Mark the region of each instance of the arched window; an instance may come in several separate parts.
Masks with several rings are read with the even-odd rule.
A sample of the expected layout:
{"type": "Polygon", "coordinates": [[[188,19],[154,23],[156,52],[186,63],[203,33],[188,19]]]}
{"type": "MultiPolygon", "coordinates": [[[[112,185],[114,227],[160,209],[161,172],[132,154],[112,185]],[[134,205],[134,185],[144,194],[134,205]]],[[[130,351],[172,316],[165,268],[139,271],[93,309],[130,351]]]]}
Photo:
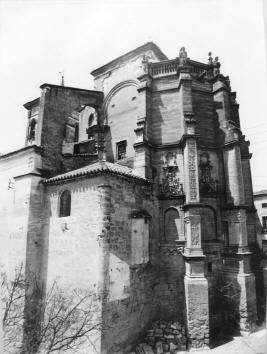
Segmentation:
{"type": "Polygon", "coordinates": [[[70,216],[71,208],[71,195],[70,191],[66,190],[61,194],[60,199],[59,216],[60,217],[65,217],[70,216]]]}
{"type": "Polygon", "coordinates": [[[89,116],[88,121],[88,127],[91,127],[93,125],[94,121],[94,115],[92,112],[89,116]]]}
{"type": "Polygon", "coordinates": [[[181,222],[178,211],[174,208],[170,208],[165,212],[164,219],[164,227],[165,237],[166,241],[174,241],[179,239],[179,234],[181,226],[181,222]]]}
{"type": "Polygon", "coordinates": [[[36,123],[36,120],[34,119],[32,119],[29,124],[29,132],[28,139],[31,140],[35,140],[36,123]]]}

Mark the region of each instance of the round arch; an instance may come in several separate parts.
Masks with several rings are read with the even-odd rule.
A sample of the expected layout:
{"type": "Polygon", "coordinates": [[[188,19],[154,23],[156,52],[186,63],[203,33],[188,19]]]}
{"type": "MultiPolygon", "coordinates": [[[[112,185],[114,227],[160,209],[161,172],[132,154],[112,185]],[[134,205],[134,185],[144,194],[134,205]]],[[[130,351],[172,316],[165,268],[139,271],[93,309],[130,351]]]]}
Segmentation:
{"type": "Polygon", "coordinates": [[[61,217],[65,217],[70,216],[71,212],[71,192],[69,189],[65,189],[59,194],[58,199],[58,216],[61,217]]]}
{"type": "Polygon", "coordinates": [[[103,109],[104,123],[107,124],[109,123],[107,121],[108,117],[107,110],[109,103],[114,95],[120,90],[125,87],[130,86],[134,86],[138,88],[139,87],[139,83],[137,80],[133,80],[126,80],[114,86],[109,92],[104,100],[103,105],[103,109]]]}
{"type": "Polygon", "coordinates": [[[177,208],[171,206],[164,211],[164,237],[165,241],[173,242],[174,241],[178,240],[181,236],[181,221],[180,214],[177,208]]]}
{"type": "Polygon", "coordinates": [[[213,240],[217,238],[217,214],[215,209],[212,205],[204,204],[201,211],[201,228],[202,240],[204,241],[213,240]]]}

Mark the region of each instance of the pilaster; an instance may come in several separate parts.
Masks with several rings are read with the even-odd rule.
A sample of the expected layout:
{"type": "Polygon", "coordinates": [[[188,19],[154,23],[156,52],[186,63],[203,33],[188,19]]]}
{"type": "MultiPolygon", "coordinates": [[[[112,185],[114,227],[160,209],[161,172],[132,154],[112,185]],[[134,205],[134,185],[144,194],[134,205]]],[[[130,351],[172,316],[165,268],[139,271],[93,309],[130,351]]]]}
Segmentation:
{"type": "Polygon", "coordinates": [[[150,85],[152,79],[148,73],[147,66],[148,64],[145,58],[143,59],[144,69],[144,74],[137,79],[140,81],[138,90],[139,94],[140,103],[139,114],[137,120],[137,126],[135,130],[136,138],[134,146],[135,153],[134,164],[134,169],[138,171],[140,175],[146,178],[150,178],[152,177],[150,157],[150,149],[148,144],[149,136],[149,130],[151,129],[149,125],[150,103],[151,98],[150,95],[150,85]]]}
{"type": "Polygon", "coordinates": [[[186,307],[187,325],[189,344],[190,348],[204,348],[208,346],[209,342],[209,307],[208,284],[204,274],[204,256],[201,244],[201,207],[199,194],[197,146],[197,140],[198,136],[195,132],[196,121],[192,118],[193,112],[185,114],[185,133],[183,137],[184,151],[185,186],[186,202],[184,208],[185,212],[186,242],[186,246],[184,251],[185,267],[186,269],[184,281],[185,287],[186,307]]]}
{"type": "Polygon", "coordinates": [[[107,295],[108,289],[108,285],[109,253],[109,234],[111,214],[111,186],[107,184],[98,185],[99,201],[100,210],[99,215],[99,234],[98,238],[99,246],[99,281],[98,285],[100,293],[102,293],[105,299],[107,295]]]}

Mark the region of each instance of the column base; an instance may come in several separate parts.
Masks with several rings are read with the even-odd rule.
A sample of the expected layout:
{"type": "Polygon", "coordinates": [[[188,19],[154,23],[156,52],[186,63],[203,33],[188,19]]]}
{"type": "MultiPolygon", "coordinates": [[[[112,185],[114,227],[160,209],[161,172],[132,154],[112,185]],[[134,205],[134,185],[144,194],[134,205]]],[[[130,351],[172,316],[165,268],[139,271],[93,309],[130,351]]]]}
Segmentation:
{"type": "Polygon", "coordinates": [[[231,322],[233,326],[239,329],[241,334],[245,336],[254,331],[257,318],[257,305],[256,298],[255,281],[255,277],[253,273],[248,274],[232,273],[224,273],[225,286],[229,288],[228,289],[225,295],[227,304],[226,307],[228,322],[231,322]]]}

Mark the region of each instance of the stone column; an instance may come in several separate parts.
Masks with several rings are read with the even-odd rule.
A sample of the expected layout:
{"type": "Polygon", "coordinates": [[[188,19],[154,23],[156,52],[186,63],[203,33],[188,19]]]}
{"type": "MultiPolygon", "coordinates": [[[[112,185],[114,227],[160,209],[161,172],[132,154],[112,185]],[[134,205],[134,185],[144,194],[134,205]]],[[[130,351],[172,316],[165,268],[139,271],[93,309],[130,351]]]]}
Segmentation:
{"type": "Polygon", "coordinates": [[[208,346],[209,342],[209,308],[208,283],[204,273],[204,257],[201,245],[201,207],[199,195],[197,145],[197,136],[195,133],[195,120],[190,117],[185,119],[186,134],[184,136],[184,159],[186,204],[184,206],[185,213],[186,241],[186,246],[184,252],[185,265],[186,269],[184,281],[185,285],[186,308],[187,322],[187,328],[190,348],[204,348],[208,346]]]}

